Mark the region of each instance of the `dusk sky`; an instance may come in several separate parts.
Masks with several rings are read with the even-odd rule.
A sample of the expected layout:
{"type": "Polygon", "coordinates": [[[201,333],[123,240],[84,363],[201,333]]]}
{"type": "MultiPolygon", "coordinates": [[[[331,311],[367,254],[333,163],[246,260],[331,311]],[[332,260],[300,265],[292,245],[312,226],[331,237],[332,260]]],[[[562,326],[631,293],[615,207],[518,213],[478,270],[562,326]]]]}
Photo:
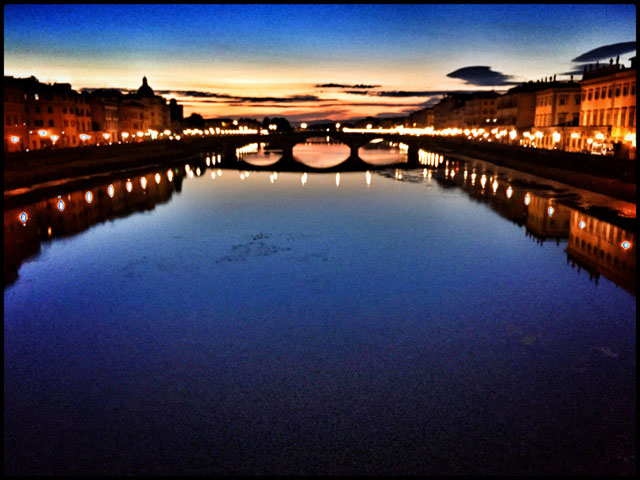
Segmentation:
{"type": "Polygon", "coordinates": [[[356,117],[402,115],[438,101],[446,91],[491,90],[502,91],[522,82],[555,75],[564,80],[574,71],[579,81],[584,63],[606,63],[617,54],[626,65],[635,54],[636,10],[634,5],[365,5],[127,5],[27,5],[4,6],[4,74],[16,77],[34,76],[45,83],[68,82],[74,89],[93,88],[138,89],[144,75],[155,92],[183,104],[185,116],[197,112],[207,118],[284,116],[294,122],[322,119],[343,120],[356,117]]]}

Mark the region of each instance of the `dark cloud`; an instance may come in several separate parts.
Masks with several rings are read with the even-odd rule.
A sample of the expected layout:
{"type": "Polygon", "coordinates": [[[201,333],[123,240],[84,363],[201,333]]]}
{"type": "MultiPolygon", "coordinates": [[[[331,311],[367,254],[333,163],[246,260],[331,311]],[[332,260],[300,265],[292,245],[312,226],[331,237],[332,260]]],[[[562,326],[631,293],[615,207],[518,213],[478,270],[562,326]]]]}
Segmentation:
{"type": "Polygon", "coordinates": [[[572,60],[572,62],[593,62],[601,60],[607,60],[623,54],[634,52],[636,49],[636,41],[630,42],[623,42],[599,47],[582,54],[572,60]]]}
{"type": "Polygon", "coordinates": [[[485,66],[471,66],[462,68],[448,74],[447,77],[460,79],[464,80],[466,84],[478,86],[499,86],[518,85],[522,82],[515,82],[511,80],[513,77],[502,73],[491,70],[491,67],[485,66]]]}
{"type": "Polygon", "coordinates": [[[241,103],[293,103],[316,102],[323,100],[314,95],[292,95],[294,96],[282,97],[235,97],[234,100],[241,103]]]}
{"type": "Polygon", "coordinates": [[[360,84],[352,85],[344,84],[328,83],[326,84],[320,84],[315,86],[315,88],[331,88],[354,89],[368,89],[379,88],[381,85],[370,85],[360,84]]]}

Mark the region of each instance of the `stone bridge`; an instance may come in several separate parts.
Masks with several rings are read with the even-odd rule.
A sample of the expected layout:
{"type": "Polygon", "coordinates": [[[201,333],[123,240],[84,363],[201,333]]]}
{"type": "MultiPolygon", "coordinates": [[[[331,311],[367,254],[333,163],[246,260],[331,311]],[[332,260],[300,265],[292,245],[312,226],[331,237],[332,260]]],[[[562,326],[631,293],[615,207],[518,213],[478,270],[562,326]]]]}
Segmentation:
{"type": "MultiPolygon", "coordinates": [[[[407,163],[411,165],[418,165],[418,153],[423,139],[418,137],[389,133],[378,133],[374,131],[370,133],[364,133],[333,131],[328,132],[316,131],[297,131],[285,133],[271,133],[267,135],[254,134],[196,137],[186,137],[183,141],[192,148],[199,148],[203,151],[213,151],[221,154],[224,163],[238,165],[236,150],[252,143],[266,143],[270,148],[282,150],[282,158],[277,162],[280,168],[286,165],[290,167],[300,166],[309,169],[296,162],[293,158],[293,148],[298,144],[306,142],[309,138],[326,137],[346,145],[350,148],[350,155],[340,167],[342,169],[348,167],[359,169],[372,167],[361,160],[358,155],[359,149],[373,140],[381,138],[385,140],[408,145],[407,163]]],[[[254,169],[259,167],[251,165],[254,169]]]]}

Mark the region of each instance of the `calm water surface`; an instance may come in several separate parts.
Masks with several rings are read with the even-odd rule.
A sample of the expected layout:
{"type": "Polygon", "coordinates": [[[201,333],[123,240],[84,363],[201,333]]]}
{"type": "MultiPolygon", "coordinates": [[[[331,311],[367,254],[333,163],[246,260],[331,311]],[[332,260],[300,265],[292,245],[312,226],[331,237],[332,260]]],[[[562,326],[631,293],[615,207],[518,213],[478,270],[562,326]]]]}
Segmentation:
{"type": "MultiPolygon", "coordinates": [[[[424,168],[305,174],[220,169],[215,157],[131,177],[122,176],[5,211],[4,368],[4,472],[10,474],[358,474],[536,474],[635,473],[636,378],[635,206],[571,189],[482,162],[444,158],[423,154],[424,168]]],[[[310,166],[334,166],[350,153],[341,145],[297,146],[294,155],[310,166]]],[[[380,149],[361,152],[363,159],[378,165],[402,160],[401,152],[380,149]]],[[[278,154],[245,153],[244,160],[265,166],[278,160],[278,154]]]]}

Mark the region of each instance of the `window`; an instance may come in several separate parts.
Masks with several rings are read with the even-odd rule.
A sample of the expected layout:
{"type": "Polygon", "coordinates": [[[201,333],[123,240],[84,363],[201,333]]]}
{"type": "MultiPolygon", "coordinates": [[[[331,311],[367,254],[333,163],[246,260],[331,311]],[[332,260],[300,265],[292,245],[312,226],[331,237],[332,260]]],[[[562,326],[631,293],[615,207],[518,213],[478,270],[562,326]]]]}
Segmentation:
{"type": "MultiPolygon", "coordinates": [[[[566,105],[567,101],[567,97],[566,95],[562,95],[558,97],[560,98],[559,99],[558,104],[561,105],[566,105]]],[[[597,90],[596,93],[596,99],[598,98],[597,95],[597,90]]]]}
{"type": "Polygon", "coordinates": [[[611,98],[613,93],[613,87],[609,87],[608,92],[608,98],[611,98]]]}
{"type": "Polygon", "coordinates": [[[612,109],[607,109],[606,114],[605,125],[611,125],[611,123],[612,109]]]}
{"type": "Polygon", "coordinates": [[[615,108],[614,110],[613,108],[613,114],[612,125],[615,126],[619,126],[619,109],[615,108]]]}
{"type": "Polygon", "coordinates": [[[43,120],[41,119],[35,119],[34,122],[34,126],[36,127],[40,127],[44,126],[43,120]]]}
{"type": "Polygon", "coordinates": [[[40,111],[40,107],[35,107],[35,113],[38,113],[39,115],[40,111]]]}
{"type": "Polygon", "coordinates": [[[629,107],[629,118],[628,123],[630,127],[635,127],[635,107],[631,106],[633,107],[629,107]]]}
{"type": "Polygon", "coordinates": [[[626,117],[627,109],[628,108],[625,107],[621,108],[621,115],[620,124],[621,126],[625,126],[626,124],[626,117]]]}
{"type": "Polygon", "coordinates": [[[593,89],[590,89],[588,92],[588,100],[591,100],[593,97],[593,89]]]}
{"type": "Polygon", "coordinates": [[[600,110],[599,123],[597,124],[602,125],[603,125],[604,119],[604,110],[602,109],[600,110]]]}
{"type": "Polygon", "coordinates": [[[574,97],[574,101],[575,105],[579,105],[580,103],[580,99],[581,99],[580,95],[575,95],[574,97]]]}
{"type": "Polygon", "coordinates": [[[621,92],[620,85],[616,85],[615,88],[615,96],[618,97],[620,96],[621,92]]]}
{"type": "Polygon", "coordinates": [[[624,84],[623,89],[623,96],[627,96],[629,91],[629,84],[624,84]]]}
{"type": "Polygon", "coordinates": [[[48,125],[49,123],[49,127],[54,127],[54,122],[53,120],[49,120],[48,125]]]}
{"type": "Polygon", "coordinates": [[[600,88],[596,88],[594,94],[594,99],[597,100],[599,99],[600,88]]]}
{"type": "Polygon", "coordinates": [[[633,83],[631,85],[631,95],[635,95],[636,93],[636,85],[637,84],[633,83]]]}
{"type": "Polygon", "coordinates": [[[65,107],[63,107],[63,114],[66,114],[67,112],[67,108],[65,107]]]}
{"type": "Polygon", "coordinates": [[[47,112],[49,113],[53,113],[53,110],[51,106],[48,106],[47,108],[47,112]]]}
{"type": "Polygon", "coordinates": [[[584,91],[582,91],[581,96],[581,101],[585,101],[586,97],[586,92],[584,91]]]}

